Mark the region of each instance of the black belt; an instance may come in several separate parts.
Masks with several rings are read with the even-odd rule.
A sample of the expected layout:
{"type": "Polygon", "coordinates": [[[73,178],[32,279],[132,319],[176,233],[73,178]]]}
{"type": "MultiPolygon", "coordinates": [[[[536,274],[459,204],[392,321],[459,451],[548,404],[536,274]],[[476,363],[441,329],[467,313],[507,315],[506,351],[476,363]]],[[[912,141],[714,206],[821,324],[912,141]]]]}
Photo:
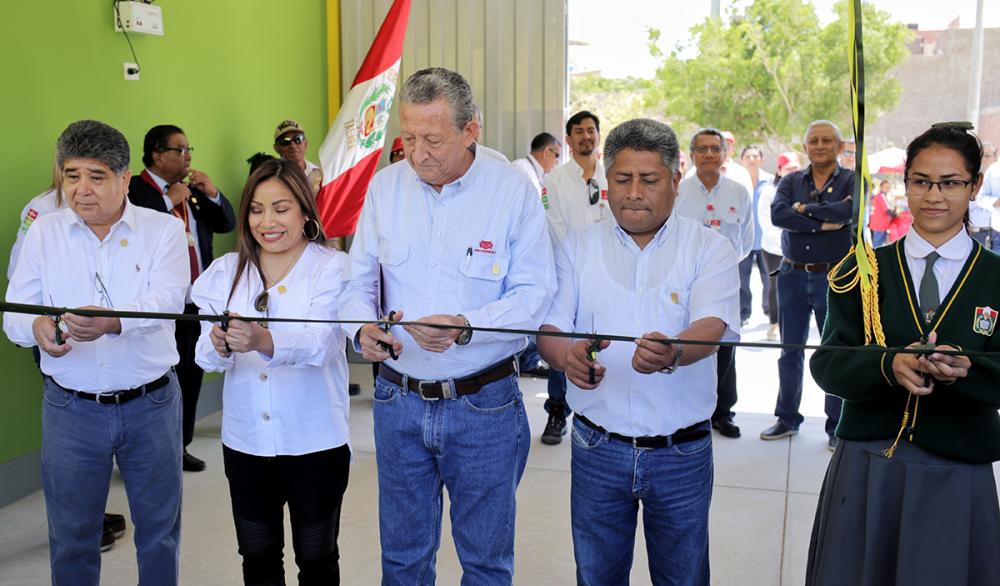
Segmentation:
{"type": "MultiPolygon", "coordinates": [[[[508,358],[475,374],[452,381],[444,380],[422,380],[411,377],[407,377],[407,388],[420,394],[423,399],[428,400],[449,399],[476,393],[484,386],[517,372],[514,358],[508,358]]],[[[403,375],[384,364],[380,363],[378,372],[381,377],[398,386],[403,386],[403,375]]]]}
{"type": "Polygon", "coordinates": [[[785,262],[790,265],[795,269],[802,270],[808,273],[817,273],[828,272],[832,268],[833,264],[828,262],[824,263],[800,263],[786,260],[785,262]]]}
{"type": "Polygon", "coordinates": [[[709,423],[708,419],[677,431],[670,435],[664,436],[655,436],[633,437],[610,432],[591,421],[579,413],[574,413],[574,417],[586,426],[596,431],[608,434],[609,438],[641,449],[664,448],[679,444],[691,442],[706,437],[712,432],[708,429],[709,423]]]}
{"type": "Polygon", "coordinates": [[[98,394],[70,389],[61,386],[52,379],[53,384],[64,391],[69,393],[78,398],[87,400],[94,401],[100,404],[122,404],[157,390],[167,385],[169,381],[168,375],[164,375],[159,378],[151,382],[136,388],[105,393],[98,394]]]}

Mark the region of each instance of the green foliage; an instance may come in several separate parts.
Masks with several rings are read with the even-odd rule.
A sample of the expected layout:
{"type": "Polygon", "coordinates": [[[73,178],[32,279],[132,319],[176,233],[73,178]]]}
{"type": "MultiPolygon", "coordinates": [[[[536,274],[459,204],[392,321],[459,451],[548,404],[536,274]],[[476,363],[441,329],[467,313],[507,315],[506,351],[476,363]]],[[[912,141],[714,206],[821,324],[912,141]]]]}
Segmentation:
{"type": "Polygon", "coordinates": [[[644,96],[645,92],[653,88],[654,81],[631,78],[617,79],[604,78],[595,73],[571,76],[570,81],[570,114],[584,109],[591,111],[600,117],[603,134],[607,134],[613,128],[622,122],[639,117],[647,117],[658,118],[656,110],[662,115],[662,109],[647,105],[644,96]]]}
{"type": "MultiPolygon", "coordinates": [[[[810,121],[821,118],[833,120],[850,134],[851,110],[848,57],[847,20],[848,8],[845,0],[836,4],[837,20],[821,27],[812,5],[803,0],[756,0],[743,11],[729,13],[729,22],[710,18],[692,28],[689,44],[681,44],[665,55],[651,86],[644,91],[646,109],[658,109],[681,126],[713,126],[733,131],[742,142],[766,142],[776,151],[801,144],[801,134],[810,121]]],[[[865,2],[862,9],[866,91],[866,117],[869,122],[897,105],[900,85],[888,72],[904,60],[912,33],[902,24],[890,21],[890,15],[865,2]]],[[[659,31],[650,31],[650,45],[656,56],[659,31]]]]}

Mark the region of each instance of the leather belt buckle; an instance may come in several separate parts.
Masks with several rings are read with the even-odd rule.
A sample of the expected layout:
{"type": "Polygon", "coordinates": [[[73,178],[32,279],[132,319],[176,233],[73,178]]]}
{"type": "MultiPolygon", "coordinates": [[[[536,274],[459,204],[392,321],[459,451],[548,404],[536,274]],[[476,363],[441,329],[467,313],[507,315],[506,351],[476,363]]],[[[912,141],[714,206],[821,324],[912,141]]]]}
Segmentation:
{"type": "Polygon", "coordinates": [[[436,385],[443,391],[443,386],[437,381],[431,381],[419,380],[417,383],[417,391],[423,400],[428,401],[437,401],[442,397],[434,396],[429,396],[425,393],[425,389],[429,389],[436,385]]]}

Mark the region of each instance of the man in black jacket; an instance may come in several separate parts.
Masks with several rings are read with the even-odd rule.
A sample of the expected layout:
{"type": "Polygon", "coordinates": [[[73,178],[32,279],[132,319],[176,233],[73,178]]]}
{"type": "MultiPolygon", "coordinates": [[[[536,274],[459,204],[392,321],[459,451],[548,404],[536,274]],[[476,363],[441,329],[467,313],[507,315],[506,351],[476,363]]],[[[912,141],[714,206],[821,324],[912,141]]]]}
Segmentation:
{"type": "MultiPolygon", "coordinates": [[[[133,176],[130,182],[128,197],[133,204],[173,214],[184,222],[187,240],[192,282],[213,260],[213,234],[231,232],[235,227],[235,216],[232,206],[206,173],[190,168],[192,148],[181,128],[171,125],[159,125],[150,129],[145,136],[143,146],[144,171],[133,176]]],[[[194,362],[195,346],[200,333],[200,323],[193,321],[177,321],[175,334],[180,361],[176,368],[183,398],[183,438],[184,443],[183,468],[187,471],[202,471],[205,467],[205,462],[188,453],[186,448],[192,441],[197,402],[204,372],[194,362]]],[[[197,314],[199,309],[191,302],[189,289],[184,313],[197,314]]]]}

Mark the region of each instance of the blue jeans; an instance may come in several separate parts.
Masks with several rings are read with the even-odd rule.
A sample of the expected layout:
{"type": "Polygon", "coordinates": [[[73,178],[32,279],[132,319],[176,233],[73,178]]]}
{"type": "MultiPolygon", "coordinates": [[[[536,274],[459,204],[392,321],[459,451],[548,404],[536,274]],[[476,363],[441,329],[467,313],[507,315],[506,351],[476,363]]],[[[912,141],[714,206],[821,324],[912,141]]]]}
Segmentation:
{"type": "Polygon", "coordinates": [[[104,405],[76,397],[60,388],[49,378],[45,379],[42,412],[42,480],[48,519],[52,585],[97,585],[100,581],[102,524],[113,465],[116,461],[124,483],[132,518],[137,556],[139,585],[177,585],[178,579],[181,504],[182,418],[181,396],[175,374],[171,371],[168,385],[121,405],[104,405]]]}
{"type": "Polygon", "coordinates": [[[650,577],[653,585],[708,585],[710,576],[708,523],[713,481],[713,459],[710,433],[695,441],[658,449],[638,449],[608,437],[607,433],[597,431],[574,419],[572,435],[571,490],[572,529],[578,584],[582,586],[627,586],[632,563],[638,510],[641,501],[650,577]]]}
{"type": "Polygon", "coordinates": [[[413,586],[436,583],[435,561],[440,542],[443,486],[449,491],[452,534],[463,571],[462,585],[512,584],[514,565],[515,492],[526,464],[531,434],[516,377],[512,375],[484,386],[478,393],[449,400],[426,401],[418,394],[378,376],[374,394],[374,425],[379,491],[379,518],[382,559],[382,584],[413,586]]]}
{"type": "Polygon", "coordinates": [[[1000,252],[1000,232],[990,229],[980,229],[980,230],[972,234],[972,238],[979,242],[988,249],[992,250],[994,252],[1000,252]]]}
{"type": "MultiPolygon", "coordinates": [[[[787,261],[780,266],[777,278],[779,309],[780,339],[782,344],[805,344],[808,339],[810,317],[814,317],[821,334],[826,319],[827,301],[827,272],[810,273],[792,267],[787,261]]],[[[804,352],[800,350],[783,350],[778,361],[779,389],[775,412],[779,420],[792,429],[798,429],[804,418],[799,412],[803,387],[804,363],[804,352]]],[[[827,416],[825,427],[828,436],[834,433],[840,416],[842,400],[837,396],[826,394],[824,409],[827,416]]]]}

